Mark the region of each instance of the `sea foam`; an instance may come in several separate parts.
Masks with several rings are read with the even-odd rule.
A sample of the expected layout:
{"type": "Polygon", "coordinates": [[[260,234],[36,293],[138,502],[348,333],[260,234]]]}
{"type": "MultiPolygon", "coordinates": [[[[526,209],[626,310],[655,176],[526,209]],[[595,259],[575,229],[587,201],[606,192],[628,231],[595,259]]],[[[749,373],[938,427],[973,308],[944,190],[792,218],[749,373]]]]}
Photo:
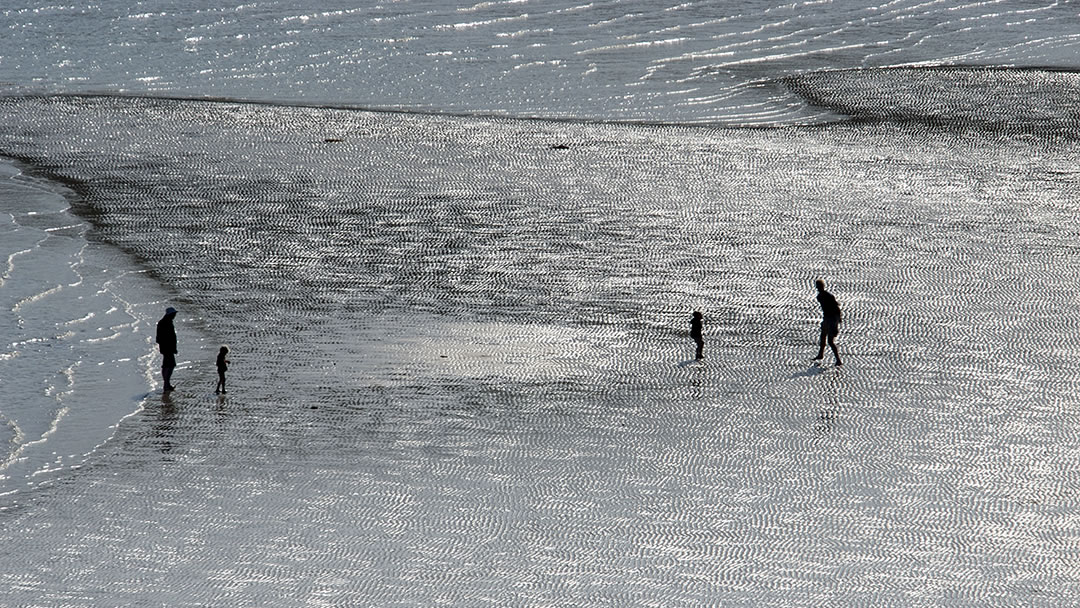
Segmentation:
{"type": "Polygon", "coordinates": [[[0,355],[0,494],[8,502],[19,490],[38,485],[86,462],[90,454],[111,437],[119,421],[136,411],[153,380],[152,317],[165,295],[162,289],[133,266],[124,255],[106,245],[88,240],[89,226],[69,212],[69,203],[56,185],[26,177],[13,165],[0,164],[0,197],[5,201],[0,217],[0,355]]]}

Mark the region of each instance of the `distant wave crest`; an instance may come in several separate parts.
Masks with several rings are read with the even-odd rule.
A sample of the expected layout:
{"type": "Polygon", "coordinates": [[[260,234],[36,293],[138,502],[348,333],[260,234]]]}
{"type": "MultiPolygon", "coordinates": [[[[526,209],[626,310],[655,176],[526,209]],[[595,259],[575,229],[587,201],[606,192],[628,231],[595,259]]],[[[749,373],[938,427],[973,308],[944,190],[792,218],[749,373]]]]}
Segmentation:
{"type": "Polygon", "coordinates": [[[918,122],[950,127],[1027,131],[1075,136],[1080,135],[1080,73],[1062,70],[994,67],[944,66],[922,66],[813,72],[779,79],[782,85],[812,104],[857,120],[918,122]]]}

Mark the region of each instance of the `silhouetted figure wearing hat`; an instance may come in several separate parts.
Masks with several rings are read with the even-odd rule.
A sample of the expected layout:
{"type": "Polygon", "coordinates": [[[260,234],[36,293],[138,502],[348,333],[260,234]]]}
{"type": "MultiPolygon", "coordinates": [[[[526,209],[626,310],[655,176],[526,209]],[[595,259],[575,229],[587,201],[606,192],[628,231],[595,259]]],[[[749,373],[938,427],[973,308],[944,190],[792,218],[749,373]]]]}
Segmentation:
{"type": "Polygon", "coordinates": [[[176,364],[175,356],[178,352],[177,347],[177,339],[173,323],[177,310],[168,306],[163,317],[158,321],[156,331],[156,342],[163,357],[162,368],[162,375],[164,383],[164,391],[168,392],[176,389],[171,383],[171,377],[176,364]]]}
{"type": "Polygon", "coordinates": [[[842,316],[838,303],[834,296],[825,289],[825,283],[821,280],[817,280],[815,284],[818,292],[816,298],[822,307],[823,317],[819,345],[819,351],[814,360],[819,361],[823,358],[826,342],[834,353],[835,363],[838,367],[843,365],[836,346],[834,340],[838,334],[842,316]]]}
{"type": "Polygon", "coordinates": [[[697,346],[696,353],[696,360],[704,360],[703,352],[704,342],[702,333],[703,329],[703,317],[702,313],[698,311],[694,311],[691,320],[690,337],[695,341],[697,346]]]}

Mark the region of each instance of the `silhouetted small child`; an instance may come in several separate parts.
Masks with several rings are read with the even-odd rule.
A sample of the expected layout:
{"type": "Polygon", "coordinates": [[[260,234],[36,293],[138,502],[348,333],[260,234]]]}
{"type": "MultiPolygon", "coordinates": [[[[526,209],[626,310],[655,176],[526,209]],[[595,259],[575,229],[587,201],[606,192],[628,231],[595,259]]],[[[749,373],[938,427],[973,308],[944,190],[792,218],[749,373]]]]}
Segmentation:
{"type": "Polygon", "coordinates": [[[225,384],[225,373],[228,367],[229,361],[226,357],[229,352],[229,348],[226,346],[222,346],[217,356],[216,363],[219,378],[217,386],[215,390],[215,394],[222,394],[226,393],[225,384]]]}
{"type": "Polygon", "coordinates": [[[702,313],[698,311],[694,311],[691,320],[691,324],[690,337],[696,342],[696,360],[704,360],[703,350],[704,346],[703,333],[703,317],[702,313]]]}

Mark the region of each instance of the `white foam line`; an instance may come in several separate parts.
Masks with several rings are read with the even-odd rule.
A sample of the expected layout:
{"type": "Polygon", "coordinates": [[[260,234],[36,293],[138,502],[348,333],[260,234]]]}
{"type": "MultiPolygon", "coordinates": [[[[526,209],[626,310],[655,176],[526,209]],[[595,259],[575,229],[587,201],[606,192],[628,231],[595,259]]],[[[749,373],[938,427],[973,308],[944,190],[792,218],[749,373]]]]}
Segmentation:
{"type": "Polygon", "coordinates": [[[113,333],[109,335],[97,338],[88,338],[83,340],[82,342],[88,344],[94,344],[112,341],[123,337],[125,334],[119,330],[130,326],[128,325],[117,325],[109,328],[113,333]]]}
{"type": "Polygon", "coordinates": [[[460,7],[455,10],[459,13],[476,12],[484,9],[493,8],[497,8],[508,5],[517,4],[527,4],[529,0],[505,0],[507,1],[498,2],[484,1],[468,7],[460,7]]]}
{"type": "Polygon", "coordinates": [[[26,298],[18,302],[12,309],[12,312],[19,313],[23,307],[32,304],[53,294],[58,293],[63,290],[63,285],[57,285],[57,286],[26,298]]]}
{"type": "MultiPolygon", "coordinates": [[[[0,420],[13,430],[13,437],[11,441],[11,445],[21,445],[25,438],[25,434],[17,422],[11,419],[2,412],[0,412],[0,420]]],[[[0,461],[0,471],[4,470],[17,460],[20,449],[13,450],[3,461],[0,461]]]]}
{"type": "Polygon", "coordinates": [[[807,56],[840,51],[866,48],[870,48],[874,45],[867,43],[855,43],[851,44],[827,48],[818,48],[796,53],[784,53],[768,55],[726,62],[712,66],[711,68],[736,66],[787,60],[807,56]]]}
{"type": "MultiPolygon", "coordinates": [[[[24,443],[20,442],[25,436],[20,430],[17,436],[20,440],[19,447],[10,454],[0,466],[0,470],[5,469],[18,460],[21,455],[30,447],[43,444],[56,432],[59,427],[60,423],[71,409],[65,405],[57,410],[48,429],[38,438],[24,443]]],[[[64,370],[63,373],[68,383],[68,390],[57,394],[55,398],[60,402],[63,396],[73,393],[74,387],[74,369],[81,363],[76,363],[64,370]]],[[[51,394],[57,387],[50,387],[45,393],[51,394]]]]}
{"type": "Polygon", "coordinates": [[[619,51],[640,48],[648,48],[662,46],[671,46],[684,43],[693,39],[686,37],[676,37],[659,40],[655,40],[606,45],[577,51],[577,54],[582,55],[599,52],[619,51]]]}
{"type": "MultiPolygon", "coordinates": [[[[126,277],[130,274],[139,275],[144,272],[132,271],[123,273],[114,279],[106,280],[101,287],[110,293],[116,302],[120,303],[124,311],[132,320],[130,326],[133,334],[140,333],[143,320],[137,312],[135,305],[121,296],[120,292],[113,289],[113,285],[116,280],[126,277]]],[[[155,356],[152,351],[138,358],[148,384],[154,384],[153,370],[151,364],[155,356]]],[[[138,410],[132,414],[142,411],[143,407],[140,403],[138,410]]],[[[149,333],[146,341],[149,345],[149,333]]],[[[109,313],[116,309],[111,308],[109,313]]]]}
{"type": "Polygon", "coordinates": [[[86,252],[88,245],[87,243],[83,243],[78,252],[75,256],[77,261],[71,265],[71,270],[78,278],[78,280],[72,283],[68,283],[69,288],[79,286],[84,282],[85,278],[78,270],[79,266],[85,265],[86,252]]]}
{"type": "Polygon", "coordinates": [[[467,22],[452,24],[437,25],[432,29],[439,30],[458,30],[471,29],[491,25],[512,22],[521,21],[529,18],[529,14],[522,14],[517,16],[496,18],[471,22],[467,22]]]}
{"type": "MultiPolygon", "coordinates": [[[[0,274],[0,286],[2,286],[6,280],[10,278],[10,274],[14,271],[16,258],[22,255],[28,254],[33,252],[34,248],[27,249],[16,251],[9,255],[7,259],[7,268],[2,276],[0,274]]],[[[41,245],[48,237],[40,239],[35,245],[35,248],[41,245]]]]}
{"type": "Polygon", "coordinates": [[[293,21],[298,21],[305,24],[313,20],[347,16],[360,13],[367,10],[366,6],[361,8],[344,9],[329,11],[316,12],[309,14],[288,16],[281,19],[281,23],[287,23],[293,21]]]}
{"type": "Polygon", "coordinates": [[[88,321],[97,315],[95,314],[97,313],[92,312],[85,314],[85,316],[62,323],[63,326],[68,326],[88,321]]]}
{"type": "Polygon", "coordinates": [[[84,226],[84,224],[76,222],[76,223],[50,227],[43,230],[46,232],[52,232],[65,230],[73,228],[80,228],[84,226]]]}

